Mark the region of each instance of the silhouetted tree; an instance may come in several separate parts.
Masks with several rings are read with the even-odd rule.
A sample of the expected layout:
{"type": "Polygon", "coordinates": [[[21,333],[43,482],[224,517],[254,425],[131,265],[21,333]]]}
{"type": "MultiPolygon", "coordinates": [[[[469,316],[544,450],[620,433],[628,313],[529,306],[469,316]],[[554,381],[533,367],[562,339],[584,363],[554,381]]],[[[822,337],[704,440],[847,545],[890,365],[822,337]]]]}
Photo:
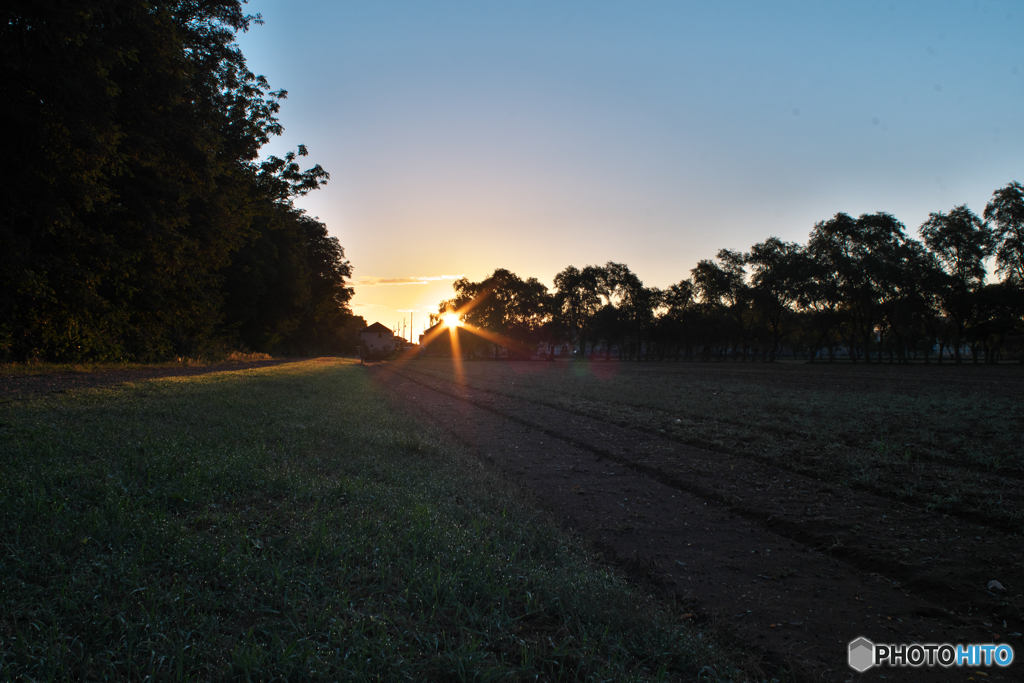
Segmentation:
{"type": "MultiPolygon", "coordinates": [[[[1014,280],[1008,279],[1002,282],[985,285],[975,292],[970,324],[972,335],[982,349],[986,363],[993,364],[997,361],[1002,350],[1010,338],[1024,334],[1024,290],[1014,280]]],[[[1024,363],[1023,352],[1021,362],[1024,363]]]]}
{"type": "Polygon", "coordinates": [[[603,323],[607,329],[614,319],[614,329],[611,333],[612,339],[619,344],[621,358],[631,357],[640,358],[644,348],[645,337],[653,325],[655,310],[659,307],[661,294],[658,289],[645,287],[639,277],[624,264],[609,262],[599,271],[599,290],[605,297],[608,304],[615,307],[617,314],[613,317],[606,314],[603,323]]]}
{"type": "Polygon", "coordinates": [[[664,290],[646,286],[625,264],[609,261],[604,266],[567,267],[555,276],[555,295],[548,299],[538,282],[532,295],[516,294],[523,283],[516,275],[500,270],[483,282],[458,281],[455,298],[441,306],[463,309],[472,323],[499,334],[513,335],[512,317],[525,321],[520,329],[576,341],[581,356],[603,342],[607,359],[616,346],[620,358],[706,358],[747,358],[752,350],[767,360],[775,360],[786,343],[805,350],[812,361],[824,346],[833,362],[844,343],[853,362],[870,360],[877,349],[878,361],[907,362],[922,356],[928,364],[937,345],[941,364],[945,347],[951,347],[959,363],[962,344],[967,343],[989,363],[998,361],[1005,349],[1024,348],[1024,293],[1020,252],[1024,190],[1016,181],[996,192],[984,215],[998,226],[995,231],[962,205],[947,214],[934,212],[920,230],[924,244],[907,236],[904,225],[889,213],[862,214],[856,219],[842,212],[815,224],[806,246],[773,238],[754,245],[748,253],[719,249],[715,260],[701,259],[686,279],[664,290]],[[995,252],[1003,282],[985,285],[985,259],[995,252]]]}
{"type": "Polygon", "coordinates": [[[768,359],[774,361],[785,331],[795,320],[795,307],[805,291],[805,283],[811,271],[808,257],[799,244],[781,241],[774,236],[764,242],[755,244],[745,257],[746,263],[753,267],[751,282],[753,289],[752,298],[755,308],[762,312],[771,334],[771,339],[768,350],[768,359]]]}
{"type": "Polygon", "coordinates": [[[250,72],[234,38],[260,18],[244,15],[239,0],[84,0],[72,4],[55,2],[9,3],[0,12],[0,50],[5,68],[5,104],[0,113],[11,160],[0,172],[0,290],[0,358],[21,359],[37,356],[57,360],[134,358],[144,360],[200,352],[211,344],[231,342],[231,331],[224,328],[224,280],[232,255],[258,237],[268,204],[280,203],[327,180],[323,169],[298,170],[294,157],[257,164],[259,148],[282,129],[276,117],[284,91],[272,91],[265,79],[250,72]]]}
{"type": "Polygon", "coordinates": [[[570,265],[556,275],[554,279],[555,290],[552,313],[555,321],[571,334],[571,339],[578,343],[579,356],[584,358],[586,351],[586,335],[592,319],[599,309],[601,299],[599,293],[600,269],[589,265],[580,270],[570,265]]]}
{"type": "Polygon", "coordinates": [[[976,304],[974,300],[977,292],[984,284],[986,258],[992,254],[995,245],[992,233],[988,226],[965,205],[956,207],[948,214],[941,212],[930,214],[929,218],[920,228],[920,233],[926,245],[944,265],[948,276],[941,285],[940,296],[943,310],[950,319],[954,333],[954,351],[956,362],[961,363],[960,349],[964,341],[967,327],[976,304]]]}
{"type": "Polygon", "coordinates": [[[696,289],[691,279],[684,279],[665,290],[662,300],[665,310],[661,323],[665,331],[665,336],[675,344],[677,360],[681,350],[685,350],[686,358],[692,361],[694,349],[697,340],[696,336],[700,326],[700,313],[696,298],[696,289]]]}
{"type": "Polygon", "coordinates": [[[233,255],[231,264],[225,271],[225,325],[236,333],[242,345],[253,350],[294,354],[349,353],[354,351],[348,323],[351,314],[348,307],[353,292],[345,283],[351,275],[351,267],[337,238],[331,237],[322,223],[286,206],[274,205],[254,221],[256,238],[233,255]]]}
{"type": "Polygon", "coordinates": [[[621,313],[612,303],[606,303],[597,311],[592,320],[591,327],[594,338],[603,342],[605,351],[605,360],[610,360],[613,347],[618,344],[620,359],[624,357],[624,347],[623,330],[625,326],[620,319],[621,313]]]}
{"type": "MultiPolygon", "coordinates": [[[[701,260],[691,272],[691,276],[695,289],[704,305],[704,314],[712,320],[723,312],[728,316],[727,323],[731,331],[726,342],[733,347],[734,355],[737,348],[742,348],[744,361],[747,356],[749,348],[748,338],[750,321],[752,317],[751,302],[751,289],[746,280],[744,255],[739,252],[722,248],[717,255],[718,263],[708,260],[701,260]]],[[[721,320],[713,322],[711,326],[721,329],[721,320]]]]}
{"type": "Polygon", "coordinates": [[[474,346],[485,343],[492,347],[496,356],[498,347],[504,347],[517,354],[522,354],[537,341],[537,336],[550,318],[551,298],[545,286],[533,277],[524,281],[515,274],[505,269],[496,269],[489,277],[480,282],[471,282],[465,277],[454,282],[455,297],[441,304],[439,311],[449,310],[458,311],[464,320],[480,330],[493,333],[487,342],[473,341],[474,346]]]}
{"type": "MultiPolygon", "coordinates": [[[[818,296],[828,297],[828,303],[821,308],[832,310],[839,315],[828,316],[837,326],[840,335],[846,340],[852,361],[856,362],[860,349],[869,360],[872,343],[884,325],[885,305],[898,295],[893,268],[905,238],[902,224],[890,215],[881,213],[865,214],[855,220],[845,213],[836,214],[831,220],[815,224],[808,245],[808,252],[815,261],[818,296]]],[[[879,361],[882,352],[879,342],[879,361]]]]}
{"type": "Polygon", "coordinates": [[[995,252],[998,273],[1004,275],[1019,286],[1024,286],[1024,186],[1015,181],[994,193],[984,212],[984,218],[995,224],[994,235],[997,244],[995,252]]]}

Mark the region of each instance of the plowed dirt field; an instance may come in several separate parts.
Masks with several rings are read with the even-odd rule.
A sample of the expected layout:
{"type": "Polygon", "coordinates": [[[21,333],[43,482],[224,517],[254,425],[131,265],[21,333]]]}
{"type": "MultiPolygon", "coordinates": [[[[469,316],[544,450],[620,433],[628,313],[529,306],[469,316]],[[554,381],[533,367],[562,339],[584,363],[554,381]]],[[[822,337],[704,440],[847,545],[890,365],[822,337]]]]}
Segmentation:
{"type": "MultiPolygon", "coordinates": [[[[896,680],[966,680],[982,668],[877,668],[858,675],[847,667],[847,643],[862,636],[876,643],[1009,643],[1024,658],[1024,544],[1021,539],[1024,424],[1024,372],[1020,368],[755,364],[478,362],[417,359],[368,367],[400,408],[449,431],[484,460],[523,482],[564,525],[588,537],[613,561],[680,599],[686,612],[719,625],[723,636],[759,657],[767,675],[784,668],[801,681],[896,680]]],[[[984,668],[985,680],[1021,680],[1022,662],[1005,669],[984,668]]]]}

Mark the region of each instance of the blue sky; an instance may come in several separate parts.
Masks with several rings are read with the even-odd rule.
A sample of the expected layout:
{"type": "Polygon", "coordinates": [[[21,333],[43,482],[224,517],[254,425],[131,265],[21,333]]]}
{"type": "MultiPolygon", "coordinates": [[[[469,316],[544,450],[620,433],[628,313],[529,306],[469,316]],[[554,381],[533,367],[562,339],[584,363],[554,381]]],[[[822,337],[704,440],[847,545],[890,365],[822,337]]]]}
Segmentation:
{"type": "Polygon", "coordinates": [[[239,38],[251,69],[290,93],[280,115],[287,132],[265,150],[279,155],[303,142],[332,176],[328,186],[299,203],[338,236],[355,268],[355,312],[390,325],[415,310],[417,330],[450,290],[451,275],[480,279],[499,266],[549,283],[567,265],[623,261],[649,285],[669,286],[722,247],[744,250],[770,236],[803,242],[815,223],[837,213],[891,212],[914,234],[930,213],[966,203],[979,214],[993,191],[1024,176],[1024,6],[1017,2],[428,2],[380,2],[252,0],[247,7],[266,21],[239,38]]]}

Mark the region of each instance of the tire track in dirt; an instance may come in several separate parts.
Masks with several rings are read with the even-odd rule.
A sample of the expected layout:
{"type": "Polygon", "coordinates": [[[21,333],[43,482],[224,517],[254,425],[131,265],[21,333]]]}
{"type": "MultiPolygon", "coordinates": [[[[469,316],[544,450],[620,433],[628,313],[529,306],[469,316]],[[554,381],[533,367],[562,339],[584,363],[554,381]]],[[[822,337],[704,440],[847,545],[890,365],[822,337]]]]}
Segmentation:
{"type": "MultiPolygon", "coordinates": [[[[975,473],[975,482],[993,492],[1013,492],[1024,479],[1024,470],[999,469],[998,474],[993,474],[991,467],[978,463],[917,454],[918,464],[928,464],[929,470],[920,475],[942,479],[955,478],[962,470],[975,473]]],[[[778,459],[749,453],[737,453],[726,447],[705,446],[689,443],[676,437],[667,435],[661,438],[702,451],[718,453],[757,462],[770,469],[791,472],[801,476],[815,478],[807,472],[813,468],[805,463],[797,464],[782,462],[778,459]]],[[[649,427],[634,427],[624,420],[608,419],[595,411],[579,408],[566,409],[553,402],[524,399],[499,391],[473,386],[475,390],[501,397],[519,400],[528,400],[532,404],[566,412],[650,435],[659,436],[649,427]]],[[[977,509],[954,509],[940,514],[961,519],[970,524],[988,527],[1015,535],[1015,523],[977,509]]],[[[867,483],[856,483],[854,487],[902,505],[904,500],[898,493],[888,488],[867,483]]],[[[643,410],[661,415],[666,424],[674,417],[677,412],[642,406],[643,410]]],[[[723,419],[713,419],[716,424],[738,426],[743,424],[737,420],[723,419]]],[[[800,436],[786,430],[767,427],[762,430],[788,436],[800,436]]],[[[436,380],[436,376],[425,373],[415,373],[436,380]]],[[[638,406],[618,404],[635,410],[638,406]]],[[[910,507],[920,509],[920,505],[915,506],[911,502],[910,507]]]]}
{"type": "MultiPolygon", "coordinates": [[[[999,484],[1008,479],[1024,480],[1024,469],[1003,465],[997,469],[997,474],[993,474],[993,466],[952,456],[938,455],[922,451],[928,446],[912,443],[907,445],[919,448],[913,455],[916,461],[931,464],[936,472],[942,475],[953,474],[965,470],[975,473],[982,484],[999,484]]],[[[676,416],[677,412],[648,406],[637,406],[626,403],[619,405],[660,415],[666,424],[676,416]]],[[[805,435],[790,429],[767,425],[760,428],[765,432],[770,432],[784,438],[797,439],[807,439],[805,435]]],[[[964,513],[964,518],[970,522],[976,521],[998,527],[1007,527],[1007,521],[985,517],[980,512],[964,513]]],[[[760,461],[770,466],[801,473],[798,468],[761,458],[760,461]]],[[[743,426],[742,422],[734,419],[716,418],[714,423],[729,426],[743,426]]],[[[730,454],[729,449],[703,446],[692,444],[695,448],[730,454]]],[[[609,421],[593,414],[573,410],[574,413],[605,421],[609,421]]],[[[872,492],[887,495],[884,489],[876,488],[872,492]]],[[[619,426],[628,426],[624,421],[610,421],[619,426]]],[[[844,445],[858,447],[862,444],[848,442],[844,445]]],[[[558,408],[554,404],[536,402],[540,404],[558,408]]],[[[485,389],[480,389],[489,393],[501,393],[485,389]]],[[[672,439],[690,446],[680,439],[672,439]]],[[[959,516],[955,510],[950,515],[959,516]]],[[[649,428],[643,431],[651,433],[649,428]]]]}
{"type": "Polygon", "coordinates": [[[50,394],[64,393],[72,391],[110,387],[123,383],[138,382],[173,377],[195,376],[220,372],[233,372],[266,368],[310,359],[280,358],[279,359],[248,361],[229,361],[207,365],[174,365],[130,367],[123,368],[113,365],[92,370],[53,373],[0,375],[0,401],[27,400],[50,394]]]}
{"type": "MultiPolygon", "coordinates": [[[[687,488],[696,463],[703,462],[710,483],[699,489],[712,501],[730,506],[735,513],[774,526],[777,530],[816,548],[830,548],[830,553],[868,571],[886,573],[895,583],[917,582],[917,593],[946,606],[950,612],[989,609],[1001,619],[1015,619],[1016,629],[1006,626],[1010,633],[1022,630],[1024,605],[1019,599],[1014,610],[999,609],[1006,596],[994,595],[984,587],[990,579],[983,573],[964,576],[965,560],[947,552],[942,563],[942,547],[952,544],[958,553],[970,555],[969,568],[986,567],[998,572],[1000,582],[1024,587],[1024,552],[1019,535],[1009,534],[998,525],[988,526],[978,515],[964,516],[923,511],[920,507],[901,502],[891,492],[829,485],[794,468],[784,467],[766,457],[730,454],[723,450],[708,451],[653,434],[649,428],[632,428],[621,423],[480,387],[468,387],[480,395],[493,397],[476,403],[485,407],[488,400],[519,401],[621,430],[638,443],[650,441],[649,451],[671,450],[670,444],[686,454],[683,480],[675,475],[680,468],[673,456],[643,459],[632,456],[628,450],[608,450],[602,442],[584,439],[579,445],[619,460],[669,485],[687,488]],[[758,509],[735,492],[741,488],[751,489],[740,484],[718,484],[736,478],[751,481],[777,479],[781,473],[793,474],[793,481],[806,484],[793,497],[776,487],[767,499],[767,509],[758,509]],[[805,508],[803,515],[818,518],[812,529],[805,523],[793,524],[793,510],[783,515],[771,504],[781,502],[797,503],[816,496],[828,496],[828,504],[818,501],[805,508]],[[936,580],[936,576],[923,576],[913,568],[917,566],[962,579],[958,582],[936,580]],[[864,542],[860,531],[865,528],[872,529],[872,542],[864,542]],[[872,519],[872,510],[888,511],[872,519]],[[731,463],[728,468],[718,465],[725,458],[731,463]],[[817,514],[826,506],[830,515],[817,514]],[[841,520],[846,523],[821,524],[841,520]]],[[[432,375],[405,368],[425,380],[454,386],[432,375]]],[[[523,423],[539,426],[536,420],[523,423]]]]}
{"type": "MultiPolygon", "coordinates": [[[[461,386],[393,364],[369,369],[410,409],[451,432],[483,458],[529,485],[550,510],[620,561],[651,574],[673,593],[694,602],[709,619],[721,619],[743,648],[762,651],[768,663],[783,661],[802,679],[846,681],[853,672],[845,666],[846,643],[861,635],[878,642],[990,642],[1020,628],[1020,596],[1003,599],[985,591],[985,582],[996,576],[1006,587],[1021,587],[1019,539],[961,520],[938,516],[864,492],[852,491],[746,459],[693,448],[637,430],[501,394],[461,386]],[[951,546],[970,556],[951,555],[951,546]]],[[[963,670],[871,670],[866,676],[900,680],[962,680],[963,670]]],[[[998,680],[1004,672],[991,669],[991,680],[998,680]]]]}

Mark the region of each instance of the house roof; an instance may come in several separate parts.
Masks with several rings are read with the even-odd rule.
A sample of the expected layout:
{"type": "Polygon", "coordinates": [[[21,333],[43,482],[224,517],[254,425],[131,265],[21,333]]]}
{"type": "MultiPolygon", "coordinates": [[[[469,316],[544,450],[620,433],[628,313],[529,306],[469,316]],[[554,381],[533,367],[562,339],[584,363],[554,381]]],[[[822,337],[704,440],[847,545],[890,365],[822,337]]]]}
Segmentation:
{"type": "Polygon", "coordinates": [[[378,322],[376,322],[361,331],[360,334],[367,333],[385,333],[389,335],[393,335],[391,329],[385,326],[378,322]]]}

